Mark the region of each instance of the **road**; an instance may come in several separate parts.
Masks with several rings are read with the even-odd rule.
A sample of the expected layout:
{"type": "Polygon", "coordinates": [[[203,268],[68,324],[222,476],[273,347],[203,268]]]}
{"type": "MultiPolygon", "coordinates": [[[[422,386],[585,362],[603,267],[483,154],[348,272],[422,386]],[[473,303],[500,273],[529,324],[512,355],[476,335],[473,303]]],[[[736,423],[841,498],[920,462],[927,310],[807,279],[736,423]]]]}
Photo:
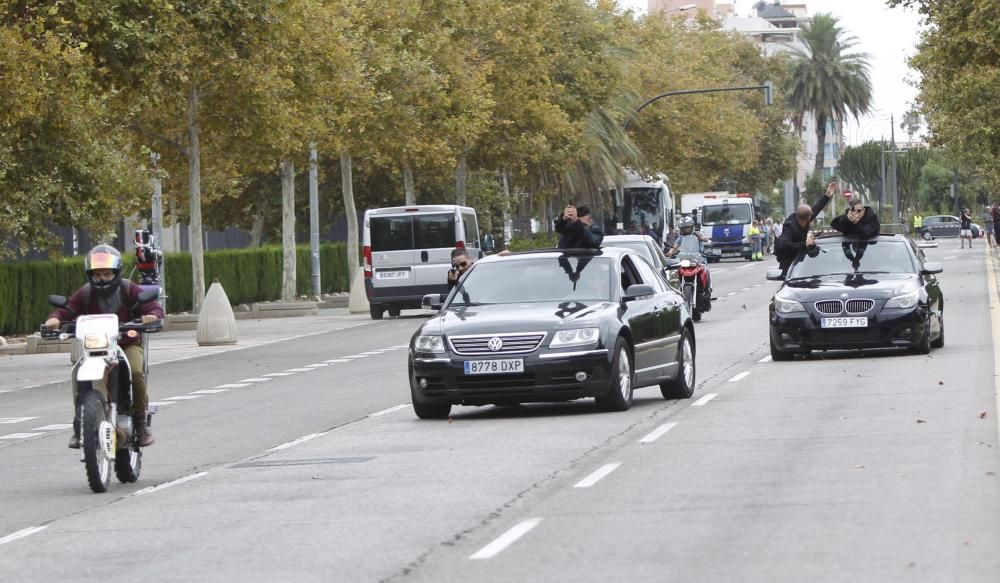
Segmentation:
{"type": "Polygon", "coordinates": [[[146,450],[142,479],[100,495],[89,492],[76,452],[66,449],[68,384],[49,382],[69,372],[67,356],[24,356],[0,363],[8,380],[0,397],[0,569],[4,581],[86,581],[126,575],[149,581],[907,581],[999,581],[1000,573],[1000,490],[994,336],[998,330],[984,249],[957,250],[958,242],[944,241],[927,255],[944,263],[947,345],[927,356],[883,352],[815,355],[808,359],[774,363],[767,357],[767,303],[776,286],[762,277],[773,261],[712,266],[718,302],[696,327],[698,388],[690,400],[665,401],[654,386],[638,390],[631,411],[599,414],[591,401],[511,407],[454,408],[450,421],[419,421],[409,408],[405,346],[422,317],[416,312],[378,323],[351,316],[287,320],[288,331],[203,357],[193,348],[169,363],[153,356],[152,399],[162,405],[154,423],[158,443],[146,450]],[[36,359],[47,371],[33,376],[19,359],[36,359]]]}

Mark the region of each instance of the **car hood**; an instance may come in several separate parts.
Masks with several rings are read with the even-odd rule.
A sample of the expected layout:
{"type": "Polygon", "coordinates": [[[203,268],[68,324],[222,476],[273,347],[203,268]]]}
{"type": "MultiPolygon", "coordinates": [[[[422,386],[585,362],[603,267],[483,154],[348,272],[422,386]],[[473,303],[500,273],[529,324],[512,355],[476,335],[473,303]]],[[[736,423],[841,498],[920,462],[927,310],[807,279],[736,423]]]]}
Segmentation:
{"type": "Polygon", "coordinates": [[[811,278],[786,281],[778,292],[784,298],[798,300],[810,300],[824,298],[853,298],[886,299],[911,292],[922,287],[922,280],[914,274],[884,274],[856,273],[851,275],[841,274],[820,276],[811,278]]]}
{"type": "Polygon", "coordinates": [[[426,322],[422,327],[420,333],[437,335],[446,334],[452,335],[549,331],[565,327],[574,327],[597,322],[605,311],[619,308],[617,303],[609,302],[583,303],[577,302],[551,302],[553,303],[500,304],[464,307],[455,307],[444,310],[437,316],[426,322]]]}

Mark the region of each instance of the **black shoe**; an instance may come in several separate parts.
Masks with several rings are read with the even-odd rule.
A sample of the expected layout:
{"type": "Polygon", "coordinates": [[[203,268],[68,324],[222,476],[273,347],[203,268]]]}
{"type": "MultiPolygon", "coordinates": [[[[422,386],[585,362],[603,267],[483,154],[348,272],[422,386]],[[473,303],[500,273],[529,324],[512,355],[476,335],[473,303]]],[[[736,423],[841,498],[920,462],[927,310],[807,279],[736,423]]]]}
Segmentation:
{"type": "Polygon", "coordinates": [[[80,449],[81,445],[80,439],[78,435],[73,435],[69,441],[68,446],[71,449],[80,449]]]}

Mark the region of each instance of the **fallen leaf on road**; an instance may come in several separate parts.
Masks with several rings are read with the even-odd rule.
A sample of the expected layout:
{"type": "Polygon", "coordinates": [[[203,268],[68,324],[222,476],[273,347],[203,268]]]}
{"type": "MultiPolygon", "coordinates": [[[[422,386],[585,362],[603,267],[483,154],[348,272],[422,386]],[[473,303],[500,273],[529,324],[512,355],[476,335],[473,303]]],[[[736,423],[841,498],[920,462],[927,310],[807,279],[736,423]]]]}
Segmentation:
{"type": "Polygon", "coordinates": [[[944,385],[944,382],[943,381],[939,381],[939,385],[944,385]]]}
{"type": "Polygon", "coordinates": [[[984,411],[980,413],[979,418],[981,419],[983,419],[987,416],[987,412],[984,411]]]}
{"type": "Polygon", "coordinates": [[[916,423],[927,423],[927,421],[922,419],[916,419],[916,423]]]}
{"type": "Polygon", "coordinates": [[[747,308],[748,307],[744,304],[743,303],[742,307],[745,311],[747,308]]]}

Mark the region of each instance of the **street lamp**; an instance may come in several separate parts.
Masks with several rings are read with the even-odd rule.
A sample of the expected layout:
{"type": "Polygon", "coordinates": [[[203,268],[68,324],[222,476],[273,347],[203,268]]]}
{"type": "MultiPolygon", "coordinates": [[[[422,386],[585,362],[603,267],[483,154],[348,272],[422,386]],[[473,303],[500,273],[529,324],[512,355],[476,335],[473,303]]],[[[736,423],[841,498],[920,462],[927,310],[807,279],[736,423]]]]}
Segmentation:
{"type": "Polygon", "coordinates": [[[688,3],[675,8],[664,11],[664,14],[668,14],[672,13],[688,11],[693,9],[697,7],[697,5],[693,3],[688,3]]]}
{"type": "Polygon", "coordinates": [[[645,108],[655,102],[663,98],[679,95],[725,92],[752,90],[761,90],[764,92],[765,102],[768,106],[773,104],[773,83],[767,80],[764,85],[699,89],[681,90],[664,93],[653,97],[642,103],[624,123],[623,129],[628,130],[632,120],[645,108]]]}

